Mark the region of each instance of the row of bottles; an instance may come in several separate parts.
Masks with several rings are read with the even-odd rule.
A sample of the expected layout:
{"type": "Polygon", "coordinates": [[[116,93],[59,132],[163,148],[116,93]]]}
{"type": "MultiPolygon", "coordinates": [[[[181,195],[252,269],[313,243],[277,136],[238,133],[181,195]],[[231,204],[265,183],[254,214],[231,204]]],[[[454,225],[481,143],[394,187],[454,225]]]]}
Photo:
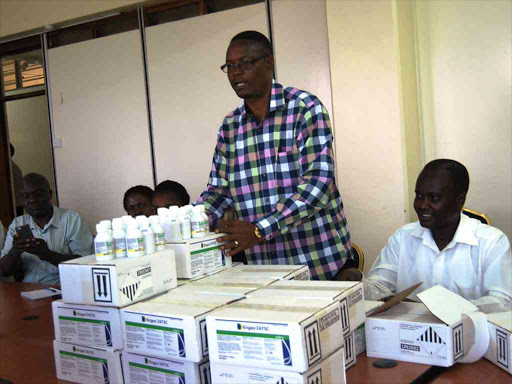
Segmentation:
{"type": "Polygon", "coordinates": [[[206,215],[204,206],[202,205],[194,206],[188,205],[183,207],[173,206],[169,208],[159,208],[157,212],[165,234],[165,238],[167,242],[176,242],[193,238],[198,238],[206,236],[209,231],[208,217],[206,215]]]}
{"type": "Polygon", "coordinates": [[[148,217],[139,215],[135,219],[130,216],[102,221],[96,225],[97,235],[94,240],[96,257],[97,261],[107,261],[115,258],[130,257],[137,257],[150,254],[165,249],[166,243],[179,241],[206,236],[209,230],[208,219],[203,205],[193,206],[188,205],[184,207],[171,206],[170,208],[158,208],[158,215],[148,217]]]}

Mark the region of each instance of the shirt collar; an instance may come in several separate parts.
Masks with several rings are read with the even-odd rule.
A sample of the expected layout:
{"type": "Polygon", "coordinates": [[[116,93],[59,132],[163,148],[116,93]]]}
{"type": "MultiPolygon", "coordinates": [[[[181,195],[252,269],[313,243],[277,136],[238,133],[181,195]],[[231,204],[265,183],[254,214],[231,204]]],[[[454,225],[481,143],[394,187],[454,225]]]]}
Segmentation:
{"type": "Polygon", "coordinates": [[[47,223],[43,229],[42,230],[39,226],[29,214],[30,222],[30,224],[32,228],[39,228],[39,230],[45,231],[51,226],[55,226],[53,227],[59,228],[62,226],[61,221],[61,213],[58,207],[54,206],[53,207],[53,213],[52,217],[48,223],[47,223]]]}
{"type": "MultiPolygon", "coordinates": [[[[478,241],[475,235],[474,225],[471,219],[465,215],[461,211],[460,215],[461,215],[459,224],[453,238],[450,242],[444,249],[448,249],[454,247],[456,243],[462,243],[474,246],[478,245],[478,241]]],[[[430,230],[421,226],[418,221],[418,226],[411,234],[411,235],[422,239],[422,243],[428,247],[434,250],[438,250],[437,246],[430,230]]]]}
{"type": "MultiPolygon", "coordinates": [[[[283,109],[285,105],[285,100],[284,89],[282,85],[278,83],[274,80],[272,80],[272,85],[270,101],[269,109],[268,114],[279,109],[283,109]]],[[[241,114],[243,119],[247,118],[247,110],[245,102],[241,106],[241,114]]]]}

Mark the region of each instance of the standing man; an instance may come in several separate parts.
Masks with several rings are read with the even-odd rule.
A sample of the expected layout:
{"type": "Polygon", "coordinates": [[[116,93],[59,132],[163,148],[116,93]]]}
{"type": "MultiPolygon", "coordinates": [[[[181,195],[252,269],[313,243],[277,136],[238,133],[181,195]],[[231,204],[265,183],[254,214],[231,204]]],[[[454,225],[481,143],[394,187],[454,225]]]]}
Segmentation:
{"type": "Polygon", "coordinates": [[[344,265],[348,259],[352,263],[350,237],[340,195],[336,185],[330,121],[327,111],[318,98],[307,92],[292,88],[285,88],[273,80],[273,57],[270,41],[259,32],[247,31],[234,36],[227,50],[226,63],[220,68],[226,73],[232,88],[244,103],[226,116],[219,131],[208,186],[200,198],[209,212],[211,223],[215,224],[227,209],[234,208],[239,220],[220,220],[218,231],[228,234],[218,240],[228,242],[224,247],[231,256],[244,250],[249,264],[307,264],[313,279],[331,279],[344,265]]]}
{"type": "Polygon", "coordinates": [[[92,254],[93,239],[89,226],[77,212],[53,206],[51,202],[52,191],[46,178],[40,174],[30,173],[23,178],[21,196],[27,214],[15,218],[10,226],[0,260],[0,274],[6,277],[13,275],[17,281],[21,281],[29,283],[60,284],[58,264],[71,259],[92,254]],[[33,237],[22,237],[17,234],[16,228],[27,225],[33,237]]]}

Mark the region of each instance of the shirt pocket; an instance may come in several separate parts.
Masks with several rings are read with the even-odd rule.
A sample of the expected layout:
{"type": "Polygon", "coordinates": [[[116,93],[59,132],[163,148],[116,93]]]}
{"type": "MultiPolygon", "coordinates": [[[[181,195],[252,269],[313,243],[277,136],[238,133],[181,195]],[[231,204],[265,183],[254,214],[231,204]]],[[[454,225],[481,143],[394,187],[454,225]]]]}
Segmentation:
{"type": "Polygon", "coordinates": [[[292,147],[280,147],[276,155],[275,180],[280,193],[293,193],[296,191],[296,187],[300,184],[300,167],[298,162],[299,154],[297,150],[292,147]]]}

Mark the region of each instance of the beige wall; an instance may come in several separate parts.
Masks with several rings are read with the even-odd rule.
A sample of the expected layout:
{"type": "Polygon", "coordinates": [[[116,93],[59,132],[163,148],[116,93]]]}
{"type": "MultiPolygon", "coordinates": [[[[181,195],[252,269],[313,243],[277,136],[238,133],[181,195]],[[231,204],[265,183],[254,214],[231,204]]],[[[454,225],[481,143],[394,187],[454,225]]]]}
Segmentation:
{"type": "Polygon", "coordinates": [[[40,96],[31,98],[12,101],[6,103],[10,142],[15,146],[15,152],[14,161],[20,168],[24,175],[34,172],[44,175],[48,180],[53,191],[55,191],[53,165],[51,153],[50,130],[48,120],[48,113],[46,96],[40,96]]]}
{"type": "Polygon", "coordinates": [[[366,270],[371,266],[381,248],[386,244],[390,235],[406,222],[405,208],[403,158],[400,104],[399,99],[398,66],[393,21],[392,0],[360,1],[345,1],[327,0],[327,7],[334,118],[336,125],[337,170],[338,182],[342,187],[344,204],[353,241],[361,246],[366,256],[366,270]]]}
{"type": "Polygon", "coordinates": [[[141,2],[140,0],[36,0],[0,0],[0,37],[18,33],[46,26],[46,25],[58,23],[90,15],[141,2]]]}
{"type": "Polygon", "coordinates": [[[512,235],[512,128],[512,75],[511,71],[512,43],[512,2],[491,0],[479,1],[417,1],[418,36],[420,59],[420,74],[426,161],[442,157],[452,158],[462,162],[469,170],[471,181],[466,206],[486,213],[491,218],[492,224],[504,231],[510,239],[512,235]]]}
{"type": "Polygon", "coordinates": [[[159,25],[147,28],[146,35],[148,58],[149,86],[151,98],[156,167],[158,182],[168,179],[178,181],[184,185],[193,201],[197,199],[207,184],[219,128],[225,116],[243,102],[233,91],[225,74],[220,70],[220,66],[225,62],[226,52],[230,39],[237,33],[249,27],[268,35],[266,19],[265,5],[262,3],[249,6],[159,25]],[[179,55],[171,54],[178,51],[179,55]]]}
{"type": "Polygon", "coordinates": [[[148,120],[144,83],[142,54],[139,30],[135,30],[106,37],[50,49],[48,53],[54,125],[54,135],[62,140],[62,147],[55,149],[55,163],[60,206],[73,209],[81,213],[92,227],[99,221],[125,215],[122,200],[126,189],[139,184],[153,186],[148,120]]]}

